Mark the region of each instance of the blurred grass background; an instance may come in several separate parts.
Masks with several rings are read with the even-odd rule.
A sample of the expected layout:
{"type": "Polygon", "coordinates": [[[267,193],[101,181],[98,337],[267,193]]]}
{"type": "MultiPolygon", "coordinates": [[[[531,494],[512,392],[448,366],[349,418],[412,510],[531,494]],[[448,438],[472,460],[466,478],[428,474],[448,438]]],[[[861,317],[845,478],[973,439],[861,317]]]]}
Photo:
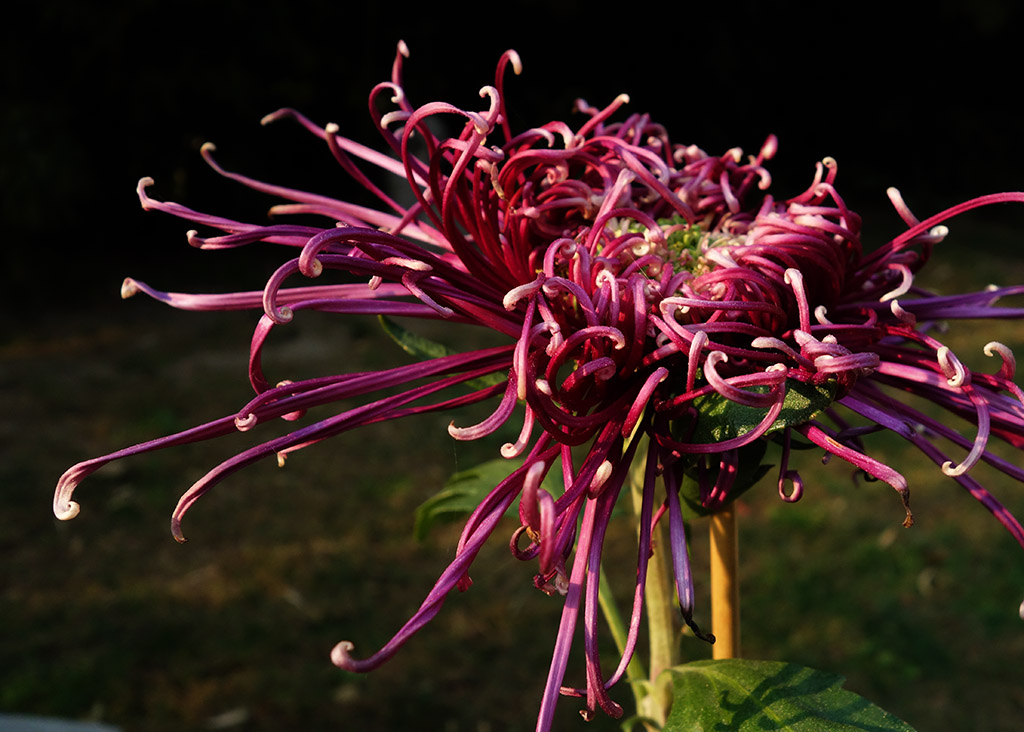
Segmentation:
{"type": "MultiPolygon", "coordinates": [[[[423,545],[412,541],[413,510],[454,472],[494,457],[503,439],[453,444],[444,428],[479,415],[441,415],[367,429],[292,456],[283,470],[267,462],[234,476],[199,503],[185,521],[186,545],[171,540],[168,517],[182,489],[254,436],[180,448],[110,466],[81,487],[82,515],[65,525],[50,516],[50,493],[60,473],[75,462],[234,411],[250,397],[243,372],[254,315],[176,313],[144,299],[117,301],[120,278],[131,274],[163,288],[192,291],[258,288],[281,259],[276,251],[200,253],[187,249],[183,223],[139,211],[132,189],[141,175],[156,177],[155,195],[219,213],[262,221],[266,203],[216,178],[195,154],[203,141],[216,141],[226,167],[332,195],[348,195],[325,151],[291,125],[257,126],[261,115],[288,104],[373,144],[364,96],[388,74],[397,38],[408,40],[407,77],[416,102],[441,99],[470,104],[504,48],[518,48],[526,70],[507,86],[518,126],[565,117],[575,95],[601,105],[624,90],[679,140],[718,152],[738,143],[753,151],[770,131],[781,138],[773,188],[780,196],[801,191],[824,154],[840,160],[839,189],[866,218],[865,243],[878,244],[901,229],[882,196],[895,183],[921,217],[972,195],[1021,188],[1022,152],[1013,96],[1022,70],[1015,36],[1022,8],[1010,2],[940,3],[909,21],[839,7],[789,13],[748,0],[715,8],[673,4],[636,17],[637,38],[584,3],[526,2],[498,13],[476,8],[474,33],[460,32],[446,9],[433,5],[407,12],[305,0],[258,10],[242,2],[161,4],[147,0],[96,5],[60,2],[29,7],[30,21],[0,26],[3,96],[0,112],[0,206],[6,234],[0,265],[6,316],[0,324],[0,711],[101,719],[131,730],[414,729],[475,732],[532,729],[561,606],[531,588],[532,569],[510,558],[505,526],[477,560],[472,590],[449,600],[439,617],[383,668],[367,676],[346,675],[329,664],[328,650],[343,638],[368,655],[402,625],[452,556],[458,527],[438,528],[423,545]]],[[[990,516],[934,467],[881,436],[869,443],[911,479],[917,526],[903,531],[900,503],[882,484],[854,484],[846,467],[800,455],[808,493],[797,506],[782,505],[770,484],[751,492],[740,507],[744,655],[793,661],[849,676],[849,688],[927,730],[1018,730],[1024,713],[1024,627],[1016,613],[1024,591],[1024,553],[990,516]]],[[[942,292],[1024,281],[1021,213],[999,209],[959,218],[929,269],[929,282],[942,292]]],[[[304,316],[277,333],[268,359],[281,378],[384,366],[403,357],[370,321],[304,316]]],[[[964,325],[943,337],[972,368],[994,369],[979,348],[994,337],[1019,348],[1024,341],[1020,326],[964,325]]],[[[607,565],[625,593],[636,557],[625,519],[609,536],[607,565]]],[[[693,526],[700,617],[708,618],[704,526],[693,526]]],[[[991,474],[982,482],[1023,516],[1022,487],[991,474]]],[[[579,729],[576,703],[564,700],[556,729],[579,729]]],[[[686,657],[707,658],[708,648],[687,638],[686,657]]],[[[588,729],[615,730],[617,723],[599,716],[588,729]]]]}
{"type": "MultiPolygon", "coordinates": [[[[451,556],[458,527],[436,529],[424,544],[412,540],[412,511],[452,473],[493,457],[504,436],[483,444],[452,442],[445,431],[448,420],[469,421],[473,414],[439,415],[372,427],[293,455],[282,470],[267,461],[231,478],[196,505],[184,523],[189,542],[178,546],[168,534],[168,515],[183,487],[257,435],[178,448],[110,466],[85,481],[78,494],[83,513],[71,523],[57,523],[48,512],[49,490],[62,469],[81,459],[231,412],[248,398],[244,372],[251,314],[187,314],[135,299],[122,305],[116,317],[78,312],[7,342],[0,351],[0,393],[4,402],[0,482],[4,487],[0,656],[0,710],[107,720],[131,730],[229,729],[531,730],[561,605],[531,588],[532,568],[512,560],[505,543],[514,526],[504,527],[476,562],[473,589],[450,599],[439,617],[387,665],[366,677],[346,674],[331,667],[326,654],[342,638],[369,654],[405,621],[451,556]]],[[[1024,594],[1024,555],[988,513],[934,467],[883,437],[871,445],[910,478],[917,524],[905,531],[898,500],[884,483],[855,483],[844,464],[817,465],[817,451],[798,455],[809,489],[800,504],[783,505],[767,482],[741,501],[743,648],[747,657],[794,661],[849,676],[849,686],[923,730],[964,729],[1015,730],[1024,711],[1024,629],[1016,608],[1024,594]]],[[[280,377],[383,366],[405,357],[368,321],[333,321],[303,314],[276,337],[269,360],[280,377]]],[[[1013,243],[1016,233],[954,228],[975,250],[944,246],[932,277],[956,276],[958,290],[970,278],[954,264],[989,245],[1013,243]]],[[[608,570],[627,594],[636,558],[628,520],[623,518],[608,541],[608,570]]],[[[959,327],[943,337],[970,363],[990,336],[1020,347],[1024,328],[1010,324],[998,332],[959,327]]],[[[694,563],[701,600],[696,614],[707,622],[705,526],[692,526],[694,563]]],[[[1024,261],[991,257],[970,272],[1024,281],[1024,261]]],[[[1024,492],[1013,482],[991,473],[984,483],[1021,516],[1024,492]]],[[[575,729],[575,702],[565,699],[559,729],[575,729]]],[[[684,640],[687,659],[708,657],[703,643],[684,640]]],[[[591,728],[614,729],[604,718],[591,728]]]]}

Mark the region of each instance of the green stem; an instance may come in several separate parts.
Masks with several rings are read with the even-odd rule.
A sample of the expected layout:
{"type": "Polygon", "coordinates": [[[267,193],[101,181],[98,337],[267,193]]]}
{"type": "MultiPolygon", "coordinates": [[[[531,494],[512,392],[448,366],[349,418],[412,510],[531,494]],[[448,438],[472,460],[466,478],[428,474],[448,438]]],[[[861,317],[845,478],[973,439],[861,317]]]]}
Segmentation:
{"type": "Polygon", "coordinates": [[[660,525],[654,528],[652,536],[652,556],[649,562],[645,594],[645,602],[651,652],[650,675],[651,691],[641,715],[655,720],[660,726],[664,725],[672,704],[672,689],[666,678],[658,680],[663,671],[680,663],[679,642],[679,627],[671,577],[671,560],[667,553],[668,539],[664,526],[660,525]]]}
{"type": "MultiPolygon", "coordinates": [[[[667,551],[669,545],[667,533],[662,525],[653,528],[651,545],[652,553],[648,565],[644,599],[650,645],[650,663],[648,679],[648,694],[642,699],[638,698],[638,714],[643,718],[655,722],[659,728],[664,725],[672,703],[672,688],[666,676],[659,685],[659,677],[664,669],[677,665],[680,660],[678,639],[680,626],[675,609],[671,561],[667,551]]],[[[643,498],[645,463],[639,460],[632,466],[630,478],[634,515],[640,515],[643,498]]],[[[638,454],[645,454],[647,450],[641,449],[638,454]]]]}

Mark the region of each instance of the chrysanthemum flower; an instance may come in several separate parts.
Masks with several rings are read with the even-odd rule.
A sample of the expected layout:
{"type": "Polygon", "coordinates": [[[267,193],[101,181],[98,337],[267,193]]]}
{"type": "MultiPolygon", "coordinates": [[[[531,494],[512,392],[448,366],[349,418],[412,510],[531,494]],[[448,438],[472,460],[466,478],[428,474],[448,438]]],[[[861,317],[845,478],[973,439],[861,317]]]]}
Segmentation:
{"type": "Polygon", "coordinates": [[[1000,307],[999,298],[1024,292],[1024,285],[942,297],[917,287],[915,275],[947,233],[943,221],[972,207],[1024,199],[1022,192],[983,196],[919,221],[894,189],[888,194],[908,229],[869,254],[861,250],[861,218],[847,208],[836,187],[836,162],[823,160],[806,191],[782,201],[771,197],[766,162],[777,150],[772,136],[754,157],[733,149],[719,155],[671,142],[666,129],[640,113],[612,122],[626,96],[599,110],[579,101],[582,125],[558,122],[514,132],[505,109],[503,78],[509,66],[518,74],[521,62],[511,50],[500,58],[494,85],[482,88],[483,111],[468,111],[439,101],[414,107],[402,86],[403,43],[388,81],[371,90],[370,107],[390,154],[378,152],[285,108],[263,121],[290,118],[321,139],[342,169],[380,201],[372,208],[262,182],[220,168],[208,144],[201,153],[217,173],[286,201],[270,209],[275,218],[297,213],[322,217],[326,224],[249,224],[150,198],[150,178],[138,184],[142,205],[223,233],[187,233],[192,246],[218,250],[265,240],[294,250],[261,291],[197,295],[163,292],[126,279],[124,297],[140,292],[184,309],[263,309],[252,343],[248,374],[256,395],[234,415],[78,464],[63,474],[56,491],[53,511],[64,520],[79,513],[71,494],[84,477],[115,459],[261,426],[277,417],[301,422],[306,409],[346,399],[362,399],[362,404],[247,449],[212,469],[182,496],[172,517],[173,536],[182,541],[181,520],[193,503],[226,476],[262,458],[287,454],[365,424],[490,400],[497,406],[480,424],[449,427],[455,440],[480,440],[512,419],[521,420],[520,437],[500,449],[505,458],[523,458],[468,517],[454,558],[414,614],[382,649],[360,658],[349,641],[336,644],[331,659],[342,669],[365,672],[383,663],[438,612],[449,591],[469,588],[469,566],[502,517],[517,500],[521,526],[510,542],[516,557],[537,561],[536,587],[565,599],[538,725],[547,730],[558,694],[586,696],[586,712],[622,713],[606,691],[622,677],[637,642],[654,521],[666,519],[682,616],[698,635],[683,527],[683,500],[711,512],[723,506],[758,475],[766,442],[780,445],[777,487],[783,500],[797,500],[805,488],[789,457],[793,438],[808,442],[894,488],[910,525],[909,490],[903,475],[865,452],[862,435],[887,430],[910,442],[983,504],[1024,545],[1023,527],[969,472],[981,460],[1021,482],[1024,470],[989,451],[992,438],[1024,448],[1024,408],[1010,349],[993,341],[983,349],[997,360],[993,373],[971,373],[926,325],[938,320],[1024,317],[1024,309],[1000,307]],[[475,326],[507,336],[508,345],[434,357],[390,369],[271,384],[260,365],[267,334],[308,310],[421,318],[475,326]],[[609,676],[601,667],[596,639],[599,573],[605,532],[633,461],[644,460],[636,581],[625,653],[609,676]],[[570,646],[582,611],[586,662],[584,688],[562,687],[570,646]],[[924,398],[969,426],[968,434],[905,403],[904,394],[924,398]],[[376,181],[380,170],[396,175],[413,194],[407,205],[376,181]],[[540,483],[558,463],[565,487],[553,496],[540,483]],[[438,137],[428,123],[442,115],[459,130],[453,137],[438,137]]]}

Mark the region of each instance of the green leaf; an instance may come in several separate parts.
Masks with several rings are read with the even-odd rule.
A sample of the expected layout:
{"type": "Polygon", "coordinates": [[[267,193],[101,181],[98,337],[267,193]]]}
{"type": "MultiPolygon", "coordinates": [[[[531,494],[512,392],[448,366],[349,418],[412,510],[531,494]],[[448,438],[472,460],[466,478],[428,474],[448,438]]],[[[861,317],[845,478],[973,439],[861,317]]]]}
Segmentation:
{"type": "MultiPolygon", "coordinates": [[[[404,328],[393,320],[380,314],[378,318],[383,330],[404,350],[411,355],[421,360],[427,360],[452,355],[460,353],[445,345],[431,340],[404,328]]],[[[473,390],[477,390],[489,387],[507,380],[507,374],[501,373],[495,373],[467,381],[466,386],[473,390]]]]}
{"type": "MultiPolygon", "coordinates": [[[[743,435],[757,427],[768,412],[767,408],[750,407],[733,402],[715,392],[693,401],[698,413],[694,432],[688,442],[706,444],[719,442],[743,435]]],[[[817,386],[789,378],[786,383],[786,395],[779,415],[765,434],[769,434],[787,427],[798,426],[809,421],[833,402],[838,387],[833,380],[817,386]]],[[[769,387],[753,387],[751,391],[765,393],[769,387]]]]}
{"type": "Polygon", "coordinates": [[[912,727],[861,697],[842,688],[845,678],[790,663],[731,659],[715,661],[700,661],[667,669],[664,673],[671,674],[674,694],[673,706],[662,732],[763,732],[767,730],[787,732],[914,732],[912,727]]]}
{"type": "MultiPolygon", "coordinates": [[[[522,461],[499,459],[483,463],[473,468],[455,474],[450,477],[442,490],[422,503],[415,511],[414,535],[417,540],[423,541],[431,529],[437,522],[451,522],[468,516],[496,486],[516,469],[522,465],[522,461]]],[[[557,497],[561,492],[562,479],[560,464],[556,462],[549,471],[541,486],[557,497]]],[[[519,514],[514,504],[506,515],[513,516],[519,514]]]]}
{"type": "Polygon", "coordinates": [[[442,344],[438,343],[405,329],[393,320],[380,314],[378,319],[383,329],[403,350],[417,358],[425,360],[456,354],[457,352],[442,344]]]}

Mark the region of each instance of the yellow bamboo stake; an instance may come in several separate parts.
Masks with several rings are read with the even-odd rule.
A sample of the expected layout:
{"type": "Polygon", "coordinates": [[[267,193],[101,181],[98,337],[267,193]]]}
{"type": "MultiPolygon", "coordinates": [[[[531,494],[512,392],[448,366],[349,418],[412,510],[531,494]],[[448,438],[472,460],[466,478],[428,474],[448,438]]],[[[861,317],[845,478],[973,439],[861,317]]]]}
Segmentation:
{"type": "Polygon", "coordinates": [[[710,521],[710,570],[712,613],[712,631],[716,639],[712,647],[714,660],[739,657],[739,589],[738,566],[738,535],[734,506],[730,504],[723,510],[712,515],[710,521]]]}

